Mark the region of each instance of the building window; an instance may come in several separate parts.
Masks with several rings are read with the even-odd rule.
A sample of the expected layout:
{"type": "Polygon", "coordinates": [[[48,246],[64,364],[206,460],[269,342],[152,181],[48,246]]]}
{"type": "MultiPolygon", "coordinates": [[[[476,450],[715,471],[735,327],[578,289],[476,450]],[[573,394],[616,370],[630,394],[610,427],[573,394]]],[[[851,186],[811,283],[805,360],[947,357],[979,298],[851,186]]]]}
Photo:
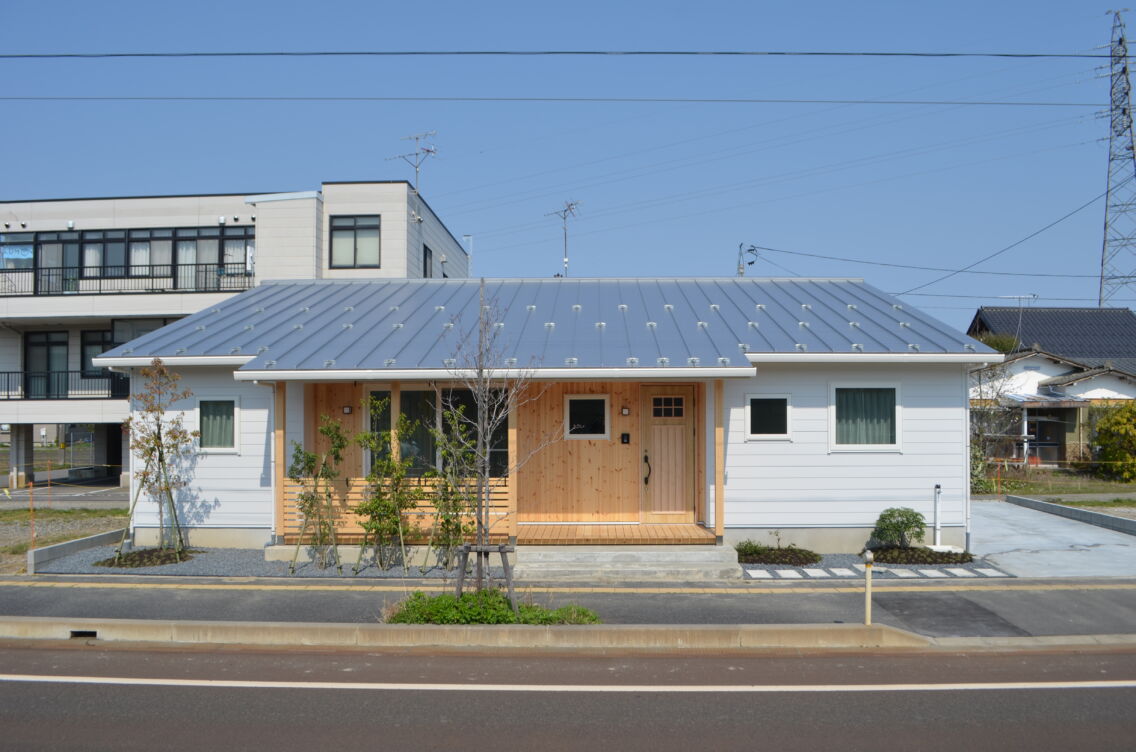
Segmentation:
{"type": "Polygon", "coordinates": [[[93,366],[92,359],[112,348],[112,330],[101,330],[97,331],[81,331],[81,349],[82,375],[89,378],[102,376],[106,374],[105,369],[93,366]]]}
{"type": "Polygon", "coordinates": [[[381,259],[380,248],[380,215],[361,215],[359,216],[334,216],[330,218],[330,268],[379,268],[381,259]]]}
{"type": "Polygon", "coordinates": [[[199,419],[200,445],[203,450],[236,450],[236,406],[234,400],[200,400],[199,405],[199,419]]]}
{"type": "Polygon", "coordinates": [[[565,437],[571,439],[608,439],[608,403],[609,399],[607,395],[567,395],[565,399],[565,437]]]}
{"type": "Polygon", "coordinates": [[[682,418],[684,415],[684,398],[680,396],[662,396],[652,398],[652,417],[669,417],[682,418]]]}
{"type": "Polygon", "coordinates": [[[0,233],[0,269],[11,270],[31,270],[34,266],[33,248],[34,238],[34,233],[0,233]]]}
{"type": "Polygon", "coordinates": [[[893,386],[874,386],[870,387],[834,387],[832,403],[833,415],[833,443],[841,448],[896,448],[898,444],[899,430],[897,388],[893,386]]]}
{"type": "Polygon", "coordinates": [[[423,278],[431,278],[433,269],[433,251],[428,247],[423,245],[423,267],[422,274],[423,278]]]}
{"type": "Polygon", "coordinates": [[[788,439],[790,431],[790,407],[788,395],[747,395],[746,414],[746,427],[747,439],[754,440],[777,439],[788,439]]]}

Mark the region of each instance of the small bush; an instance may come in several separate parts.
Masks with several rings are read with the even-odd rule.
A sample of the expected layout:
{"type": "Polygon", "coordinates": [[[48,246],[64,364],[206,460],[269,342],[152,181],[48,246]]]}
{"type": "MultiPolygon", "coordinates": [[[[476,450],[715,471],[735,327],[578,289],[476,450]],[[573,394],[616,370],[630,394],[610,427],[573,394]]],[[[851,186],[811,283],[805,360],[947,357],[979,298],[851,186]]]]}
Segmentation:
{"type": "Polygon", "coordinates": [[[1136,404],[1130,404],[1122,407],[1110,409],[1097,423],[1097,431],[1096,442],[1099,446],[1099,472],[1103,477],[1130,483],[1136,479],[1136,404]]]}
{"type": "Polygon", "coordinates": [[[878,518],[872,534],[873,540],[883,547],[909,548],[913,542],[921,542],[924,537],[926,520],[922,514],[908,507],[892,507],[884,510],[878,518]]]}
{"type": "Polygon", "coordinates": [[[531,604],[521,604],[518,608],[520,619],[514,614],[510,601],[504,593],[496,589],[463,593],[460,599],[450,594],[428,596],[420,591],[414,593],[397,607],[385,621],[389,623],[408,624],[517,624],[549,625],[558,624],[593,624],[600,623],[598,616],[590,610],[576,605],[568,605],[554,610],[531,604]]]}
{"type": "Polygon", "coordinates": [[[738,562],[748,564],[777,564],[791,566],[804,566],[818,563],[823,558],[818,554],[810,550],[798,548],[793,544],[783,547],[779,546],[773,547],[761,544],[749,539],[740,542],[735,545],[738,555],[738,562]]]}
{"type": "Polygon", "coordinates": [[[151,548],[133,550],[118,557],[118,561],[113,557],[95,562],[95,566],[126,568],[135,568],[157,566],[179,563],[191,559],[193,554],[201,552],[197,550],[183,549],[179,554],[174,548],[151,548]]]}
{"type": "Polygon", "coordinates": [[[908,547],[904,548],[881,548],[873,551],[875,563],[900,564],[919,564],[936,565],[961,564],[973,562],[973,555],[968,552],[941,552],[922,547],[908,547]]]}

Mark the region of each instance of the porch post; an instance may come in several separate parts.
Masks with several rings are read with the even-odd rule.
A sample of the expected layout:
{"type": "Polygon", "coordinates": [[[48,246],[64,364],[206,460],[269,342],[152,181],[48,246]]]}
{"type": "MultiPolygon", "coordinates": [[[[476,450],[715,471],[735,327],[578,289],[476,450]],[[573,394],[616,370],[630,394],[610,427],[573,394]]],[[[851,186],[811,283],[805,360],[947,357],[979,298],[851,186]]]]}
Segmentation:
{"type": "MultiPolygon", "coordinates": [[[[506,480],[507,486],[507,503],[506,532],[509,537],[510,546],[516,544],[517,530],[517,515],[518,483],[517,470],[507,472],[506,480]]],[[[516,415],[515,409],[508,412],[507,429],[508,458],[506,463],[506,467],[516,467],[518,452],[516,415]]]]}
{"type": "Polygon", "coordinates": [[[273,389],[274,400],[273,419],[274,441],[274,503],[275,509],[273,534],[276,539],[283,542],[285,523],[285,439],[287,382],[275,382],[273,389]]]}
{"type": "Polygon", "coordinates": [[[401,413],[401,397],[400,382],[392,382],[390,386],[390,405],[389,410],[391,418],[390,435],[391,460],[397,462],[401,459],[400,452],[400,444],[397,426],[399,417],[401,413]]]}
{"type": "Polygon", "coordinates": [[[718,378],[714,383],[714,486],[715,490],[714,499],[714,530],[717,542],[722,543],[724,535],[724,425],[724,381],[718,378]]]}

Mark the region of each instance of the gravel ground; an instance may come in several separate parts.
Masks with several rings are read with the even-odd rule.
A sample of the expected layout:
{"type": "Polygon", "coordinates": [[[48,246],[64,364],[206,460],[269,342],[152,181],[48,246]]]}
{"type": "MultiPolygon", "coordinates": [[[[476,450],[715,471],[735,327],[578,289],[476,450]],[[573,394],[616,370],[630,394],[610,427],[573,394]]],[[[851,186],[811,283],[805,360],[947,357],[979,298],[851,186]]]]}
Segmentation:
{"type": "MultiPolygon", "coordinates": [[[[125,526],[126,517],[93,517],[91,518],[60,518],[38,519],[35,526],[37,539],[43,540],[65,536],[79,538],[114,529],[120,529],[125,526]]],[[[0,547],[27,542],[30,538],[30,522],[19,521],[0,524],[0,547]]]]}
{"type": "MultiPolygon", "coordinates": [[[[354,560],[351,556],[344,562],[343,575],[339,575],[334,566],[320,570],[314,563],[298,563],[295,575],[288,575],[289,562],[265,561],[263,549],[224,549],[220,548],[198,549],[191,560],[179,564],[134,568],[118,568],[94,566],[94,562],[113,557],[114,546],[105,546],[85,550],[47,563],[36,571],[55,574],[102,574],[243,577],[296,577],[395,578],[400,579],[411,578],[438,579],[453,578],[456,574],[437,567],[422,572],[414,565],[405,570],[401,567],[382,570],[369,563],[356,575],[351,574],[354,560]]],[[[504,575],[493,567],[493,575],[498,578],[504,575]]]]}

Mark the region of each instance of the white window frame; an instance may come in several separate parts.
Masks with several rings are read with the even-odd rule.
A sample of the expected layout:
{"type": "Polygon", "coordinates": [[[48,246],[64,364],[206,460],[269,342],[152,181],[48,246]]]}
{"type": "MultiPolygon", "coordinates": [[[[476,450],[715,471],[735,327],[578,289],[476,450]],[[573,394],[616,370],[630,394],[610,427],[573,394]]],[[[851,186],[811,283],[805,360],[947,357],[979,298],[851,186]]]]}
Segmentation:
{"type": "Polygon", "coordinates": [[[564,438],[568,440],[609,440],[611,432],[610,399],[610,394],[565,394],[564,399],[564,410],[563,414],[564,426],[564,438]],[[570,433],[570,404],[573,400],[602,400],[604,407],[604,434],[577,434],[570,433]]]}
{"type": "Polygon", "coordinates": [[[791,395],[787,393],[747,393],[745,397],[744,416],[744,432],[746,441],[791,441],[792,429],[792,404],[791,395]],[[786,432],[782,434],[750,434],[751,420],[751,399],[785,399],[786,432]]]}
{"type": "Polygon", "coordinates": [[[844,381],[829,383],[828,421],[829,453],[855,452],[902,453],[902,395],[901,386],[898,382],[860,381],[844,381]],[[837,389],[892,389],[895,393],[895,444],[838,444],[836,440],[836,403],[835,394],[837,389]]]}
{"type": "Polygon", "coordinates": [[[221,454],[240,455],[240,398],[235,396],[216,398],[208,396],[198,396],[195,407],[196,423],[199,434],[197,441],[199,454],[221,454]],[[233,402],[233,447],[203,447],[200,442],[200,432],[202,427],[201,402],[233,402]]]}

